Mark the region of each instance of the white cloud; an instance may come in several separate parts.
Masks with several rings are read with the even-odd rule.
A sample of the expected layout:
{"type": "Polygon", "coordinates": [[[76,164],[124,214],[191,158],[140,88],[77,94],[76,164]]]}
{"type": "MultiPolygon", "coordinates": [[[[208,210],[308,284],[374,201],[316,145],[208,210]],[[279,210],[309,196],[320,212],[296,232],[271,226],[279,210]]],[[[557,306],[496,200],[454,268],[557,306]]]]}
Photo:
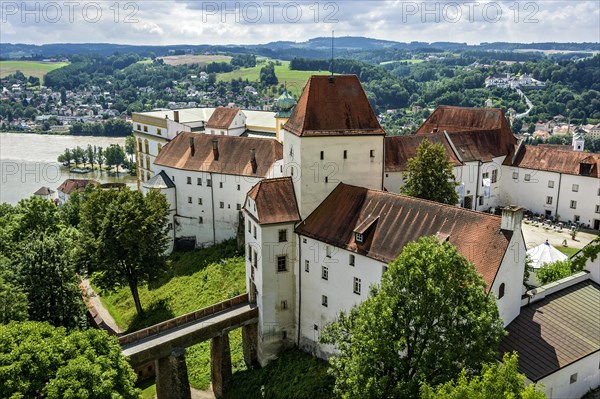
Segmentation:
{"type": "Polygon", "coordinates": [[[51,2],[31,2],[1,1],[0,41],[38,44],[61,42],[108,42],[130,44],[251,44],[282,40],[303,41],[316,36],[328,36],[333,28],[338,36],[363,36],[407,42],[414,41],[449,41],[474,43],[498,41],[518,42],[565,41],[600,41],[600,4],[597,0],[583,1],[503,1],[481,0],[406,1],[401,0],[351,1],[189,1],[79,2],[77,6],[69,6],[69,2],[59,0],[51,2]],[[46,5],[51,3],[59,6],[61,14],[57,17],[56,9],[46,5]]]}

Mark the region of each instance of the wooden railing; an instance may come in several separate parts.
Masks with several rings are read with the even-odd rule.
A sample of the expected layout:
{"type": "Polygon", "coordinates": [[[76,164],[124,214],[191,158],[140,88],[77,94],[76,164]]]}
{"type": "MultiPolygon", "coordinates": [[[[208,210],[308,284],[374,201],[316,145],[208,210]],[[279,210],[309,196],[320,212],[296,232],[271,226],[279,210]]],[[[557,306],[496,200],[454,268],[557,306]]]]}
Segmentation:
{"type": "Polygon", "coordinates": [[[140,340],[168,331],[172,329],[218,313],[244,303],[249,302],[248,294],[246,293],[198,310],[143,329],[130,334],[119,337],[119,342],[121,346],[140,340]]]}

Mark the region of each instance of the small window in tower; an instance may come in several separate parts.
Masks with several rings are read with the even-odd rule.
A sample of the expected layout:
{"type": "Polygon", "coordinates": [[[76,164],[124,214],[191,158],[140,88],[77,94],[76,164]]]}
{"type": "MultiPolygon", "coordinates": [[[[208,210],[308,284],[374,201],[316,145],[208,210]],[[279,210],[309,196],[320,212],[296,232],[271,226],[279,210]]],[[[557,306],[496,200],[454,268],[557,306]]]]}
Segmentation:
{"type": "Polygon", "coordinates": [[[577,184],[573,184],[572,187],[572,191],[574,192],[578,192],[579,190],[579,185],[577,184]]]}
{"type": "Polygon", "coordinates": [[[236,204],[236,210],[239,210],[237,211],[241,210],[241,204],[237,203],[239,204],[236,204]]]}
{"type": "Polygon", "coordinates": [[[570,376],[570,384],[572,384],[578,381],[577,380],[578,375],[579,374],[575,373],[570,376]]]}
{"type": "Polygon", "coordinates": [[[322,295],[322,306],[327,307],[328,307],[328,297],[326,295],[322,295]]]}
{"type": "Polygon", "coordinates": [[[203,217],[199,217],[199,224],[203,224],[203,217]]]}
{"type": "Polygon", "coordinates": [[[328,267],[324,266],[322,266],[322,279],[327,280],[328,280],[328,267]]]}
{"type": "Polygon", "coordinates": [[[343,153],[343,158],[346,159],[347,159],[347,150],[344,150],[343,153]]]}
{"type": "Polygon", "coordinates": [[[502,283],[499,287],[498,295],[498,299],[500,299],[504,296],[505,292],[505,283],[502,283]]]}
{"type": "Polygon", "coordinates": [[[351,254],[349,256],[349,265],[351,266],[355,266],[355,255],[351,254]]]}
{"type": "Polygon", "coordinates": [[[257,236],[257,230],[255,225],[253,228],[253,236],[256,240],[257,236]]]}
{"type": "Polygon", "coordinates": [[[373,150],[370,150],[370,157],[373,158],[375,157],[375,150],[371,149],[373,150]]]}
{"type": "Polygon", "coordinates": [[[224,209],[224,202],[221,201],[219,207],[222,209],[224,209]]]}
{"type": "Polygon", "coordinates": [[[325,183],[328,183],[328,176],[325,176],[325,183]]]}
{"type": "Polygon", "coordinates": [[[305,272],[309,272],[310,268],[310,264],[309,260],[305,260],[305,272]]]}
{"type": "Polygon", "coordinates": [[[188,198],[188,203],[192,204],[190,203],[192,203],[192,198],[190,195],[188,198]]]}
{"type": "Polygon", "coordinates": [[[198,205],[203,205],[203,201],[202,198],[198,198],[198,205]]]}
{"type": "Polygon", "coordinates": [[[278,231],[278,238],[279,242],[287,242],[287,229],[282,229],[278,231]]]}
{"type": "Polygon", "coordinates": [[[320,151],[320,159],[323,160],[324,160],[324,151],[320,151]]]}
{"type": "Polygon", "coordinates": [[[530,181],[531,179],[531,174],[525,174],[524,179],[524,181],[530,181]]]}
{"type": "Polygon", "coordinates": [[[187,184],[191,185],[192,183],[192,178],[189,176],[187,176],[186,180],[187,184]]]}
{"type": "Polygon", "coordinates": [[[287,256],[285,255],[281,256],[278,256],[277,259],[277,272],[286,272],[287,270],[287,256]]]}
{"type": "Polygon", "coordinates": [[[554,183],[556,183],[552,180],[549,180],[548,183],[548,188],[554,188],[554,183]]]}
{"type": "Polygon", "coordinates": [[[219,182],[219,188],[223,188],[223,182],[219,182]]]}
{"type": "Polygon", "coordinates": [[[237,186],[237,191],[240,191],[241,189],[241,187],[239,183],[237,186]]]}
{"type": "Polygon", "coordinates": [[[285,310],[286,309],[288,308],[287,300],[282,300],[281,303],[281,309],[285,310]]]}

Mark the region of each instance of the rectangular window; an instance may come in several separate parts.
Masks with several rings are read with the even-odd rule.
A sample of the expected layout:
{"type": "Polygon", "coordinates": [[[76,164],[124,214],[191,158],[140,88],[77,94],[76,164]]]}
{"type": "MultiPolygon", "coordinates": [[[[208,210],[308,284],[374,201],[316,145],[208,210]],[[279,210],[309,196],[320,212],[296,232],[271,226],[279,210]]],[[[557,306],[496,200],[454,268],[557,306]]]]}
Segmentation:
{"type": "Polygon", "coordinates": [[[362,243],[363,241],[363,234],[359,233],[355,233],[355,241],[358,243],[362,243]]]}
{"type": "Polygon", "coordinates": [[[310,267],[310,263],[309,260],[305,260],[305,272],[309,272],[310,267]]]}
{"type": "Polygon", "coordinates": [[[529,174],[525,174],[524,179],[526,181],[530,181],[531,179],[531,175],[529,174]]]}
{"type": "Polygon", "coordinates": [[[579,185],[577,184],[573,184],[572,187],[572,191],[574,192],[578,192],[579,190],[579,185]]]}
{"type": "Polygon", "coordinates": [[[202,198],[198,198],[198,205],[203,205],[203,201],[202,198]]]}
{"type": "Polygon", "coordinates": [[[198,186],[202,186],[202,178],[197,178],[197,184],[198,186]]]}
{"type": "Polygon", "coordinates": [[[219,182],[219,188],[223,188],[223,182],[219,182]]]}
{"type": "Polygon", "coordinates": [[[283,255],[285,256],[278,256],[277,259],[277,272],[283,272],[287,271],[287,256],[283,255]]]}
{"type": "Polygon", "coordinates": [[[326,257],[331,258],[332,254],[331,253],[331,246],[326,246],[326,257]]]}
{"type": "Polygon", "coordinates": [[[162,135],[162,133],[161,129],[157,129],[157,133],[158,135],[162,135]]]}
{"type": "Polygon", "coordinates": [[[354,282],[353,286],[354,288],[353,292],[356,294],[360,295],[361,293],[361,279],[354,277],[354,282]]]}
{"type": "Polygon", "coordinates": [[[189,175],[186,179],[187,184],[192,184],[192,179],[189,175]]]}
{"type": "Polygon", "coordinates": [[[212,187],[212,181],[211,179],[207,179],[207,187],[212,187]]]}
{"type": "Polygon", "coordinates": [[[322,266],[322,279],[327,280],[328,280],[328,267],[324,266],[322,266]]]}
{"type": "Polygon", "coordinates": [[[495,183],[497,182],[498,174],[498,170],[496,169],[492,171],[491,183],[495,183]]]}
{"type": "Polygon", "coordinates": [[[347,150],[344,150],[343,153],[343,159],[347,159],[347,150]]]}
{"type": "Polygon", "coordinates": [[[578,381],[577,380],[578,375],[579,374],[575,373],[570,376],[570,384],[572,384],[578,381]]]}
{"type": "Polygon", "coordinates": [[[247,247],[248,259],[251,263],[252,261],[252,251],[251,246],[249,243],[247,247]]]}
{"type": "Polygon", "coordinates": [[[577,205],[577,201],[571,200],[570,203],[570,208],[572,209],[576,209],[577,205]]]}
{"type": "Polygon", "coordinates": [[[236,210],[239,210],[237,211],[241,210],[241,204],[237,203],[239,204],[236,204],[236,210]]]}
{"type": "Polygon", "coordinates": [[[257,230],[255,225],[253,228],[253,236],[256,240],[257,236],[257,230]]]}
{"type": "Polygon", "coordinates": [[[375,150],[371,149],[373,150],[370,150],[370,157],[373,158],[375,157],[375,150]]]}
{"type": "Polygon", "coordinates": [[[221,209],[224,209],[224,202],[220,202],[220,205],[219,205],[221,209]]]}
{"type": "Polygon", "coordinates": [[[237,186],[237,191],[240,191],[241,189],[241,187],[239,183],[237,186]]]}
{"type": "Polygon", "coordinates": [[[203,217],[199,217],[199,224],[203,224],[203,217]]]}
{"type": "Polygon", "coordinates": [[[484,196],[480,196],[478,201],[478,205],[481,206],[485,205],[484,204],[484,196]]]}
{"type": "Polygon", "coordinates": [[[305,238],[303,238],[302,241],[305,245],[307,243],[307,239],[305,238]]]}
{"type": "Polygon", "coordinates": [[[191,205],[192,201],[192,197],[188,197],[188,203],[190,203],[191,205]]]}
{"type": "Polygon", "coordinates": [[[282,229],[278,231],[278,238],[279,242],[287,242],[287,229],[282,229]]]}
{"type": "Polygon", "coordinates": [[[137,130],[141,130],[141,125],[139,124],[137,124],[137,130]]]}
{"type": "Polygon", "coordinates": [[[351,266],[355,266],[355,255],[351,254],[349,256],[349,265],[351,266]]]}
{"type": "Polygon", "coordinates": [[[554,183],[556,183],[552,180],[549,180],[548,183],[548,188],[554,188],[554,183]]]}
{"type": "Polygon", "coordinates": [[[281,309],[285,310],[286,309],[288,308],[287,301],[288,300],[282,300],[281,303],[281,309]]]}
{"type": "Polygon", "coordinates": [[[596,205],[595,208],[595,213],[600,213],[600,205],[596,205]]]}
{"type": "Polygon", "coordinates": [[[326,295],[322,295],[322,306],[327,307],[328,307],[328,297],[326,295]]]}
{"type": "Polygon", "coordinates": [[[144,132],[148,132],[148,127],[146,126],[143,127],[144,132]]]}
{"type": "Polygon", "coordinates": [[[579,223],[580,221],[580,216],[578,215],[574,215],[574,221],[575,223],[579,223]]]}
{"type": "Polygon", "coordinates": [[[248,217],[247,221],[248,219],[248,232],[251,233],[252,225],[250,220],[248,217]]]}
{"type": "Polygon", "coordinates": [[[519,174],[518,172],[514,172],[512,173],[512,177],[514,180],[518,180],[519,174]]]}
{"type": "Polygon", "coordinates": [[[546,204],[549,205],[551,205],[553,201],[553,197],[551,196],[547,196],[546,200],[546,204]]]}
{"type": "Polygon", "coordinates": [[[483,173],[482,174],[482,180],[485,179],[489,178],[489,173],[487,172],[483,173]]]}
{"type": "Polygon", "coordinates": [[[324,160],[324,151],[320,151],[320,159],[323,160],[324,160]]]}

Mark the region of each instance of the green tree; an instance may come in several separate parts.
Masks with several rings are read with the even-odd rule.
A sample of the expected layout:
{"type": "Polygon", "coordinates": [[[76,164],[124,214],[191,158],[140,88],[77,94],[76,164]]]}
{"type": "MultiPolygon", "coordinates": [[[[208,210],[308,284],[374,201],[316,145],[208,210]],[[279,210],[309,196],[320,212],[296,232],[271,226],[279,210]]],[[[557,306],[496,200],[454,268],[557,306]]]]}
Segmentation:
{"type": "Polygon", "coordinates": [[[135,386],[136,376],[123,354],[116,338],[108,335],[105,331],[94,329],[67,332],[64,328],[56,328],[46,323],[30,322],[12,322],[6,325],[0,325],[0,397],[13,399],[22,398],[36,398],[59,399],[69,398],[86,399],[139,399],[140,392],[135,386]]]}
{"type": "Polygon", "coordinates": [[[46,321],[55,326],[63,326],[71,329],[86,325],[86,308],[79,285],[79,280],[74,267],[71,252],[74,245],[72,238],[68,236],[76,232],[64,231],[58,234],[42,235],[25,243],[21,248],[20,260],[16,261],[18,277],[27,296],[29,305],[28,312],[30,320],[39,321],[46,321]]]}
{"type": "Polygon", "coordinates": [[[102,172],[102,165],[104,164],[105,160],[105,155],[103,149],[104,148],[100,146],[97,148],[96,159],[97,164],[98,162],[100,172],[102,172]]]}
{"type": "Polygon", "coordinates": [[[84,259],[93,275],[93,281],[103,289],[110,290],[123,286],[129,286],[139,315],[144,314],[138,292],[138,286],[159,275],[165,265],[165,252],[168,246],[168,204],[165,196],[157,191],[151,191],[145,196],[140,192],[126,188],[118,192],[96,189],[88,195],[82,206],[80,227],[84,233],[86,252],[92,256],[84,259]]]}
{"type": "Polygon", "coordinates": [[[128,156],[129,154],[129,160],[132,164],[133,162],[133,156],[135,152],[135,144],[133,136],[129,135],[126,139],[125,144],[125,151],[128,156]]]}
{"type": "Polygon", "coordinates": [[[469,378],[467,371],[463,370],[458,378],[454,380],[438,386],[434,388],[425,382],[420,389],[421,399],[460,399],[464,398],[475,399],[545,399],[546,395],[533,384],[526,385],[525,376],[519,373],[517,369],[518,358],[516,354],[510,354],[506,353],[503,357],[503,362],[499,364],[495,362],[484,365],[480,375],[469,378]]]}
{"type": "Polygon", "coordinates": [[[0,260],[0,324],[5,324],[12,320],[19,321],[27,320],[27,315],[28,303],[26,294],[16,282],[16,278],[8,261],[0,260]]]}
{"type": "Polygon", "coordinates": [[[341,312],[338,321],[326,326],[321,342],[338,345],[339,354],[330,359],[332,373],[336,378],[335,391],[345,398],[417,397],[422,381],[434,385],[447,382],[459,375],[461,370],[478,371],[484,363],[495,360],[497,346],[504,334],[503,325],[493,296],[486,294],[484,281],[472,265],[448,242],[440,242],[434,237],[422,237],[416,242],[407,244],[398,258],[390,264],[379,286],[372,288],[371,297],[347,313],[341,312]]]}
{"type": "Polygon", "coordinates": [[[86,156],[88,160],[91,165],[92,169],[93,169],[95,159],[95,155],[93,147],[89,144],[88,145],[85,151],[86,152],[86,156]]]}
{"type": "Polygon", "coordinates": [[[447,159],[445,148],[440,144],[434,144],[424,138],[417,149],[417,156],[408,160],[407,172],[405,173],[406,183],[399,191],[403,194],[452,205],[458,204],[459,198],[456,189],[457,184],[454,177],[452,164],[447,159]]]}
{"type": "Polygon", "coordinates": [[[274,63],[270,62],[265,66],[260,69],[260,83],[264,86],[268,86],[277,85],[278,83],[278,79],[275,73],[274,63]]]}
{"type": "Polygon", "coordinates": [[[543,264],[536,273],[536,276],[539,282],[543,285],[547,284],[551,282],[556,281],[569,276],[577,272],[582,270],[582,268],[578,268],[577,265],[572,264],[571,259],[566,259],[564,260],[556,261],[551,263],[543,264]]]}
{"type": "Polygon", "coordinates": [[[119,165],[123,164],[125,158],[125,154],[123,149],[120,145],[116,144],[112,144],[104,151],[105,161],[109,169],[112,164],[116,167],[117,174],[118,173],[119,165]]]}

